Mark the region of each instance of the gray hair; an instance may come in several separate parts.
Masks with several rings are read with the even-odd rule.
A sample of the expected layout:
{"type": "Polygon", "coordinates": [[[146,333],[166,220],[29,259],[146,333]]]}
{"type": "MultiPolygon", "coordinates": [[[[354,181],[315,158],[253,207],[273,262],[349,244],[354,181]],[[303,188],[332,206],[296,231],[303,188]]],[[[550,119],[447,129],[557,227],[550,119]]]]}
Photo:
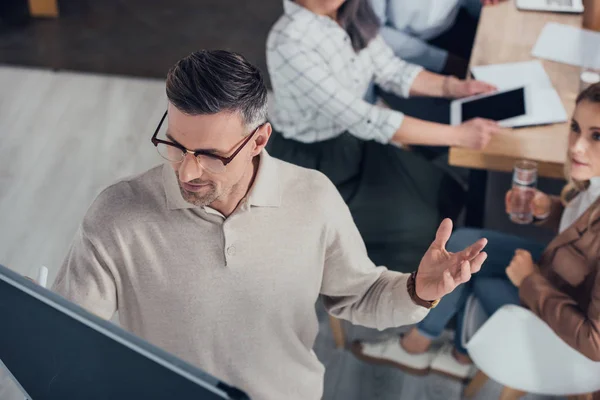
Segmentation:
{"type": "Polygon", "coordinates": [[[179,61],[167,72],[166,91],[169,101],[179,110],[190,115],[214,114],[225,111],[240,114],[248,131],[252,130],[267,120],[268,103],[267,98],[267,91],[260,71],[239,54],[223,50],[203,50],[192,53],[179,61]]]}

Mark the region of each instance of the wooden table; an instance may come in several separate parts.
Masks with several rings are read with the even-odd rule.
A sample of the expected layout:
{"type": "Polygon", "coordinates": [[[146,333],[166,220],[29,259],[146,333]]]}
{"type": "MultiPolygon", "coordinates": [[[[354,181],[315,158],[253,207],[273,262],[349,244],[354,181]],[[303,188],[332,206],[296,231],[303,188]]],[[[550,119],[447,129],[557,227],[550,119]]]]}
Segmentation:
{"type": "MultiPolygon", "coordinates": [[[[503,130],[500,134],[496,135],[484,150],[479,151],[457,148],[450,149],[449,165],[471,168],[473,177],[470,183],[475,187],[477,193],[472,193],[469,197],[467,224],[471,226],[481,226],[483,218],[483,208],[485,201],[485,185],[487,171],[511,171],[516,160],[525,159],[537,161],[540,177],[563,178],[563,166],[566,156],[568,129],[568,122],[546,126],[503,130]]],[[[475,66],[532,60],[531,51],[546,22],[555,22],[581,27],[582,15],[518,11],[515,2],[511,0],[496,5],[483,8],[474,44],[470,65],[475,66]]],[[[541,60],[543,65],[562,101],[569,117],[574,109],[574,102],[578,93],[580,68],[551,61],[541,60]]]]}

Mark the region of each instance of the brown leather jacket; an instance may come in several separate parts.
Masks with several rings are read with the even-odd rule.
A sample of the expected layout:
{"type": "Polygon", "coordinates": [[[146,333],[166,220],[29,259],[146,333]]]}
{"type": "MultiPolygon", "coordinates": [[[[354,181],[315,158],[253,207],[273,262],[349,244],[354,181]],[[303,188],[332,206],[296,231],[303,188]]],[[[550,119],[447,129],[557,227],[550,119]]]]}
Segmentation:
{"type": "MultiPolygon", "coordinates": [[[[591,360],[600,362],[600,210],[593,215],[591,211],[600,206],[599,198],[585,213],[568,228],[553,239],[545,250],[539,262],[540,272],[527,277],[522,283],[519,290],[521,301],[551,327],[565,342],[591,360]]],[[[557,231],[563,207],[558,198],[553,198],[552,214],[541,224],[557,231]]]]}

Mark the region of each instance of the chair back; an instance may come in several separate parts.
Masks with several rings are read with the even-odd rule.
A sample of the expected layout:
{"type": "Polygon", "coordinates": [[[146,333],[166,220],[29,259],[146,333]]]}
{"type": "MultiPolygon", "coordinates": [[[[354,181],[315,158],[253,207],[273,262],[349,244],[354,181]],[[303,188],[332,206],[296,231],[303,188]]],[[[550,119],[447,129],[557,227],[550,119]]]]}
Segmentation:
{"type": "Polygon", "coordinates": [[[485,317],[485,311],[474,297],[468,300],[464,323],[465,329],[463,339],[470,356],[479,369],[492,379],[503,385],[530,393],[553,396],[564,396],[588,393],[600,390],[600,362],[595,362],[587,358],[560,339],[544,321],[525,308],[513,305],[504,306],[490,317],[485,323],[481,324],[481,320],[485,317]]]}

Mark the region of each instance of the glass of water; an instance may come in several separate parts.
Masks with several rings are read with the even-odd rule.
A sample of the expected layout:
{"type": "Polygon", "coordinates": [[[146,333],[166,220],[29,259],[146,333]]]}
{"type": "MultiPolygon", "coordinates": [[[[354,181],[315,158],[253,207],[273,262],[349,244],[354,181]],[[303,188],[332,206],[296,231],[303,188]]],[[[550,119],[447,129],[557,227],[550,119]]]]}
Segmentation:
{"type": "Polygon", "coordinates": [[[537,183],[537,163],[533,161],[522,160],[515,163],[513,174],[511,200],[511,209],[510,218],[512,222],[519,224],[530,224],[533,220],[533,212],[531,205],[533,199],[535,195],[537,183]]]}

